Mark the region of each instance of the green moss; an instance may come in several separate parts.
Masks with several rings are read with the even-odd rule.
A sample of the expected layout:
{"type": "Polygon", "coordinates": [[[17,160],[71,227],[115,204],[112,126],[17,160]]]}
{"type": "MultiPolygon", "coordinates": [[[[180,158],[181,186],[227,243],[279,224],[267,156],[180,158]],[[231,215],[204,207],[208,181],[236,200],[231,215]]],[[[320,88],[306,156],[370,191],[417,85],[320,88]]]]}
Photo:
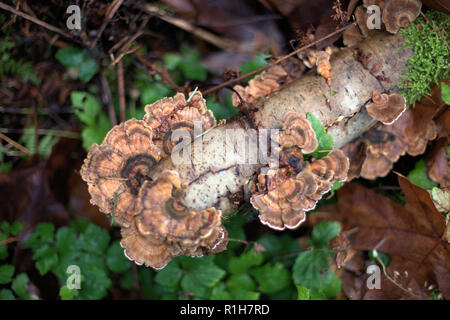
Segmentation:
{"type": "Polygon", "coordinates": [[[414,104],[418,100],[424,95],[429,94],[431,89],[439,80],[450,76],[450,53],[447,47],[450,39],[448,30],[450,30],[450,16],[436,11],[428,11],[426,15],[429,21],[422,18],[417,19],[408,29],[401,29],[400,34],[405,38],[405,47],[409,47],[413,49],[414,53],[408,61],[407,73],[401,79],[399,86],[402,90],[402,94],[406,98],[408,105],[414,104]],[[446,36],[443,31],[447,31],[446,36]]]}

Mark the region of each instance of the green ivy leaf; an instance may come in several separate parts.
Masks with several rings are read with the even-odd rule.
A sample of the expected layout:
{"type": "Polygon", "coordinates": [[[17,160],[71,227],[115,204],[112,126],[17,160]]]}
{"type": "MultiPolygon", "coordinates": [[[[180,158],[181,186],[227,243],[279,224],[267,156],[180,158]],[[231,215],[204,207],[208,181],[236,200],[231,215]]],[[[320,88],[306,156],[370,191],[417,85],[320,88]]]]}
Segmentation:
{"type": "Polygon", "coordinates": [[[89,224],[85,231],[80,237],[80,243],[82,248],[88,252],[99,254],[103,254],[106,250],[108,246],[110,239],[109,233],[105,230],[93,224],[89,224]]]}
{"type": "Polygon", "coordinates": [[[90,55],[86,54],[84,56],[84,60],[80,66],[79,69],[79,74],[80,80],[86,83],[87,82],[97,73],[99,69],[96,60],[91,57],[90,55]]]}
{"type": "Polygon", "coordinates": [[[195,275],[185,275],[181,281],[181,288],[183,289],[184,293],[189,293],[193,294],[193,296],[197,298],[201,298],[205,299],[209,297],[211,292],[212,292],[212,289],[208,288],[199,281],[195,275]]]}
{"type": "Polygon", "coordinates": [[[281,259],[281,261],[285,266],[289,267],[294,263],[295,257],[293,254],[299,251],[299,246],[297,240],[287,234],[275,235],[264,235],[257,241],[267,250],[262,253],[266,258],[270,258],[274,261],[280,261],[279,257],[288,255],[292,255],[292,258],[281,259]]]}
{"type": "Polygon", "coordinates": [[[229,271],[231,274],[235,274],[244,273],[250,268],[254,266],[258,266],[262,264],[264,259],[264,257],[262,253],[256,253],[254,249],[242,254],[238,257],[232,257],[229,264],[229,271]]]}
{"type": "Polygon", "coordinates": [[[258,283],[258,289],[263,293],[268,294],[272,294],[277,292],[289,286],[291,282],[291,276],[289,272],[282,264],[278,262],[273,265],[271,263],[267,263],[263,266],[250,270],[251,275],[254,276],[258,283]]]}
{"type": "Polygon", "coordinates": [[[120,241],[118,240],[113,242],[109,248],[108,248],[106,256],[106,263],[110,270],[115,273],[120,273],[124,272],[130,268],[131,264],[129,260],[125,257],[123,248],[120,245],[120,241]]]}
{"type": "Polygon", "coordinates": [[[423,159],[416,162],[415,167],[414,169],[410,171],[407,177],[411,182],[415,184],[424,189],[431,189],[437,185],[436,183],[430,180],[427,173],[427,169],[425,161],[423,159]]]}
{"type": "Polygon", "coordinates": [[[322,151],[331,151],[333,147],[333,137],[329,134],[327,134],[325,129],[321,122],[311,113],[307,113],[307,119],[311,124],[312,127],[316,134],[316,137],[318,141],[318,148],[313,152],[308,155],[318,158],[319,159],[325,157],[329,152],[319,152],[322,151]]]}
{"type": "Polygon", "coordinates": [[[15,296],[13,294],[11,290],[5,289],[1,289],[0,292],[0,300],[15,300],[15,296]]]}
{"type": "Polygon", "coordinates": [[[27,293],[27,289],[29,281],[29,279],[26,273],[22,273],[18,275],[17,275],[15,279],[13,280],[12,285],[11,287],[18,297],[25,300],[29,300],[30,298],[29,294],[27,293]]]}
{"type": "Polygon", "coordinates": [[[14,274],[15,267],[9,264],[3,264],[5,265],[0,265],[0,284],[6,284],[10,282],[11,282],[13,274],[14,274]]]}
{"type": "Polygon", "coordinates": [[[307,288],[299,285],[295,286],[297,287],[298,296],[298,300],[309,300],[310,298],[310,290],[307,288]]]}
{"type": "Polygon", "coordinates": [[[59,294],[61,298],[61,300],[73,300],[74,298],[75,297],[79,295],[78,290],[74,289],[70,289],[66,286],[62,286],[60,289],[59,294]]]}

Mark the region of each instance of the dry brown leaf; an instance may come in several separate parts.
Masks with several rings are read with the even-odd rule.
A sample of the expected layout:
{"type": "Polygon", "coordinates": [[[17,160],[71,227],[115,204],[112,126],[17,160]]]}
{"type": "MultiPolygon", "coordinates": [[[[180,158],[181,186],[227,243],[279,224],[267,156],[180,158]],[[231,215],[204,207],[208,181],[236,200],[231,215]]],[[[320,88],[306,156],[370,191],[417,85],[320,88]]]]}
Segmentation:
{"type": "Polygon", "coordinates": [[[411,289],[412,294],[405,292],[382,275],[381,290],[368,290],[361,298],[366,299],[427,299],[431,292],[430,288],[437,288],[443,294],[446,299],[450,299],[450,245],[445,239],[446,222],[444,218],[436,209],[427,191],[413,184],[406,178],[399,174],[399,183],[405,195],[406,205],[402,206],[379,194],[356,183],[347,184],[338,191],[338,203],[324,208],[331,215],[330,219],[342,221],[345,230],[359,228],[351,244],[352,249],[361,251],[377,249],[390,255],[393,260],[387,269],[388,274],[404,287],[411,289]],[[394,276],[398,272],[399,276],[394,276]]]}

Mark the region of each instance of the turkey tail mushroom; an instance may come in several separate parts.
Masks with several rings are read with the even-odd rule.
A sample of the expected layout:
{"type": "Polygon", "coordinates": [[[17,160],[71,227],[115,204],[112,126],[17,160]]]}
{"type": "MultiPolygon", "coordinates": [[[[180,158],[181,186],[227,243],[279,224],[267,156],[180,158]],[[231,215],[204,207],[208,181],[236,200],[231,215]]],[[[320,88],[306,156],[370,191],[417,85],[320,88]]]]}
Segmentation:
{"type": "Polygon", "coordinates": [[[419,15],[421,10],[422,4],[420,0],[386,0],[383,9],[382,20],[386,27],[387,31],[393,34],[397,33],[400,27],[405,28],[409,28],[410,22],[415,20],[419,15]]]}
{"type": "Polygon", "coordinates": [[[138,193],[141,185],[151,169],[160,159],[160,150],[152,143],[152,129],[144,121],[132,119],[114,127],[109,131],[101,145],[93,144],[80,171],[82,179],[87,182],[92,204],[97,205],[103,213],[110,214],[114,213],[114,219],[122,226],[129,226],[131,217],[136,214],[138,193]]]}

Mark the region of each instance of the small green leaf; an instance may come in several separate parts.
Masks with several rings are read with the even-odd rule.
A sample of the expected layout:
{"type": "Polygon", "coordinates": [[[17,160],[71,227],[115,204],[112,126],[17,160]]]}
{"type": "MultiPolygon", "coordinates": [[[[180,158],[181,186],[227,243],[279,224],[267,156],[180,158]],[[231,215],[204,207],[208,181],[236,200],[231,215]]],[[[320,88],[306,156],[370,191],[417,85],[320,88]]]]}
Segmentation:
{"type": "Polygon", "coordinates": [[[307,113],[307,118],[316,134],[316,137],[318,141],[318,148],[313,152],[308,155],[313,156],[319,159],[324,157],[332,150],[333,146],[333,137],[329,134],[327,134],[325,129],[321,122],[311,113],[307,113]],[[327,150],[328,152],[322,152],[327,150]]]}
{"type": "Polygon", "coordinates": [[[3,264],[5,265],[0,265],[0,284],[6,284],[10,282],[11,282],[14,271],[15,270],[14,266],[7,264],[3,264]]]}
{"type": "Polygon", "coordinates": [[[243,254],[242,253],[240,257],[232,257],[229,264],[229,271],[231,274],[235,274],[244,273],[251,267],[261,265],[264,259],[264,257],[262,253],[256,253],[254,249],[251,250],[243,254]]]}
{"type": "Polygon", "coordinates": [[[63,256],[72,251],[80,250],[79,249],[79,243],[74,229],[67,227],[62,227],[60,228],[59,228],[56,234],[56,245],[58,253],[62,256],[63,256]]]}
{"type": "Polygon", "coordinates": [[[70,289],[66,286],[62,286],[60,289],[59,294],[61,298],[61,300],[73,300],[74,297],[78,296],[78,294],[79,294],[77,289],[70,289]]]}
{"type": "Polygon", "coordinates": [[[309,300],[310,298],[310,290],[307,288],[299,285],[295,286],[297,287],[298,296],[298,300],[309,300]]]}
{"type": "Polygon", "coordinates": [[[225,290],[222,286],[217,285],[217,286],[213,288],[211,295],[210,300],[231,300],[232,298],[231,294],[225,290]]]}
{"type": "Polygon", "coordinates": [[[181,281],[181,288],[183,289],[184,293],[189,293],[193,294],[193,296],[197,298],[201,298],[205,299],[209,297],[212,290],[203,285],[194,275],[185,275],[181,281]]]}
{"type": "Polygon", "coordinates": [[[437,185],[436,183],[430,180],[427,173],[427,169],[425,161],[423,159],[416,162],[415,167],[414,169],[410,171],[407,177],[411,182],[415,184],[424,189],[431,189],[437,185]]]}
{"type": "Polygon", "coordinates": [[[1,289],[0,292],[0,300],[14,300],[16,299],[11,290],[7,289],[1,289]]]}
{"type": "MultiPolygon", "coordinates": [[[[4,245],[0,245],[0,260],[4,259],[8,257],[8,253],[7,246],[6,244],[4,245]]],[[[6,234],[2,233],[1,235],[0,233],[0,241],[3,241],[8,239],[8,236],[6,234]]]]}
{"type": "Polygon", "coordinates": [[[131,267],[131,264],[129,260],[125,257],[123,248],[120,245],[120,241],[118,240],[113,242],[109,248],[108,248],[106,256],[106,263],[110,270],[115,273],[121,273],[127,270],[131,267]]]}
{"type": "Polygon", "coordinates": [[[57,248],[53,247],[44,246],[36,250],[34,256],[33,254],[33,259],[36,260],[36,266],[41,275],[44,275],[54,267],[58,265],[58,261],[57,248]]]}
{"type": "Polygon", "coordinates": [[[329,222],[322,222],[316,225],[313,229],[311,237],[315,247],[320,248],[328,248],[328,242],[333,238],[339,235],[341,231],[341,227],[340,223],[335,221],[329,222]]]}
{"type": "Polygon", "coordinates": [[[250,270],[251,275],[254,276],[258,283],[258,289],[263,293],[268,294],[272,294],[277,292],[289,286],[291,282],[291,276],[289,272],[282,264],[278,262],[274,265],[267,263],[263,266],[250,270]]]}
{"type": "Polygon", "coordinates": [[[7,236],[10,232],[11,226],[9,222],[5,220],[6,221],[3,221],[0,225],[0,230],[4,232],[7,236]]]}
{"type": "Polygon", "coordinates": [[[450,105],[450,86],[445,83],[446,82],[441,82],[441,90],[442,100],[448,105],[450,105]]]}
{"type": "Polygon", "coordinates": [[[302,252],[298,255],[293,268],[293,278],[295,284],[303,286],[311,290],[311,298],[313,291],[321,293],[323,297],[331,298],[336,296],[339,292],[341,288],[341,283],[339,278],[333,273],[328,264],[328,258],[330,254],[322,251],[305,251],[307,252],[302,252]]]}
{"type": "Polygon", "coordinates": [[[178,284],[181,279],[182,275],[182,271],[179,267],[176,261],[171,261],[168,265],[161,270],[157,272],[155,279],[156,283],[158,283],[163,286],[171,288],[175,288],[178,284]]]}
{"type": "Polygon", "coordinates": [[[37,248],[45,244],[49,244],[53,241],[54,233],[54,225],[51,223],[41,223],[39,224],[38,224],[35,230],[27,240],[24,244],[25,249],[26,248],[37,248]]]}
{"type": "Polygon", "coordinates": [[[75,108],[74,112],[77,117],[84,123],[88,125],[95,126],[96,124],[96,117],[98,113],[99,115],[100,109],[100,104],[96,98],[92,95],[90,93],[78,91],[72,91],[71,94],[71,103],[75,108]]]}
{"type": "Polygon", "coordinates": [[[254,290],[256,286],[254,281],[248,274],[244,273],[240,274],[231,275],[229,278],[226,283],[226,285],[230,292],[235,291],[233,290],[240,289],[250,291],[254,290]]]}
{"type": "Polygon", "coordinates": [[[85,231],[80,237],[80,243],[82,248],[87,251],[98,254],[103,254],[106,250],[108,246],[110,239],[109,233],[105,230],[93,224],[89,224],[85,231]]]}
{"type": "Polygon", "coordinates": [[[232,293],[233,299],[238,300],[258,300],[260,297],[260,293],[258,292],[250,291],[239,289],[232,291],[232,293]]]}
{"type": "Polygon", "coordinates": [[[94,265],[92,265],[81,269],[82,279],[81,284],[80,299],[98,300],[103,298],[107,295],[107,291],[111,286],[112,284],[104,268],[100,268],[94,265]]]}
{"type": "Polygon", "coordinates": [[[60,49],[56,52],[55,57],[60,63],[67,67],[78,67],[82,64],[84,57],[83,50],[78,49],[71,46],[68,46],[68,47],[60,49]]]}
{"type": "Polygon", "coordinates": [[[82,63],[79,68],[79,74],[80,80],[86,83],[87,82],[97,73],[99,69],[96,60],[91,57],[86,52],[84,56],[84,60],[82,63]]]}
{"type": "MultiPolygon", "coordinates": [[[[258,53],[251,59],[245,62],[241,65],[240,70],[242,74],[246,74],[255,70],[268,64],[269,63],[265,60],[270,57],[270,55],[263,53],[258,53]]],[[[244,80],[247,81],[254,77],[255,76],[251,77],[248,77],[248,78],[244,80]]]]}
{"type": "Polygon", "coordinates": [[[17,275],[15,279],[14,279],[11,287],[18,297],[25,300],[29,300],[30,298],[29,294],[27,293],[27,289],[29,281],[29,279],[26,273],[22,273],[18,275],[17,275]]]}

